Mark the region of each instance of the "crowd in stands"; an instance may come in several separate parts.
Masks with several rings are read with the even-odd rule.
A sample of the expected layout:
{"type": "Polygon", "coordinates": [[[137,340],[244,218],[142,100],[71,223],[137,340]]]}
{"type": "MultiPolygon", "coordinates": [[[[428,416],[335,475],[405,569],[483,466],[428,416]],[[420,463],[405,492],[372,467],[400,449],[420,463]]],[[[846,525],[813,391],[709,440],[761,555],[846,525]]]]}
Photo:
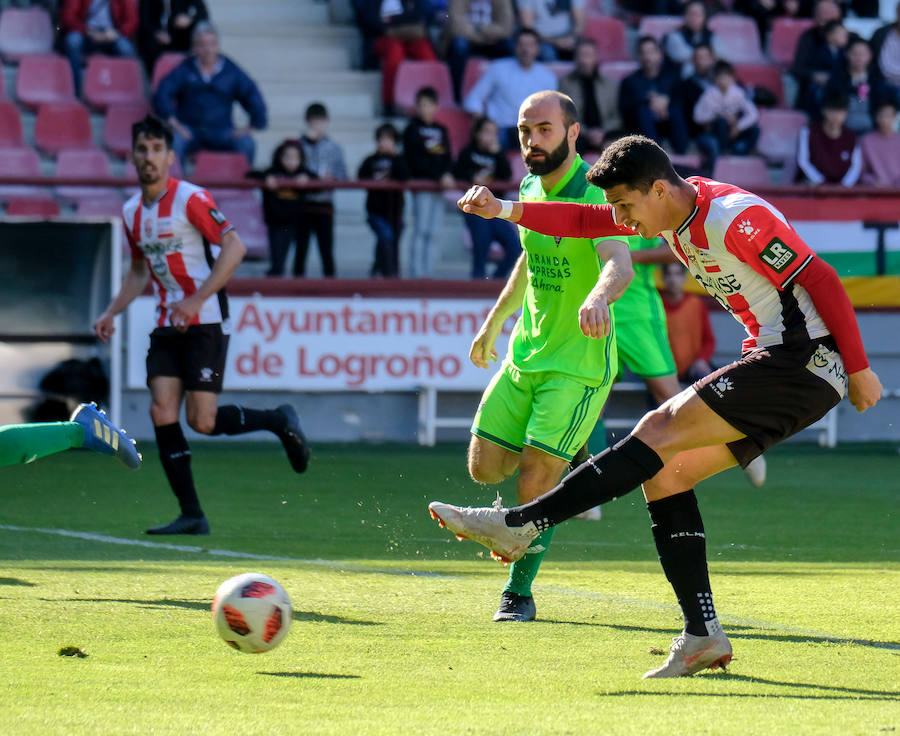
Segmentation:
{"type": "MultiPolygon", "coordinates": [[[[682,171],[726,178],[732,157],[757,157],[772,182],[900,187],[900,16],[865,38],[852,31],[854,21],[878,15],[874,0],[619,0],[614,17],[598,15],[599,3],[582,0],[352,0],[361,35],[364,64],[380,69],[383,122],[375,130],[375,150],[355,172],[360,179],[435,181],[435,191],[371,190],[367,196],[366,216],[375,238],[372,276],[433,276],[436,240],[451,192],[467,182],[514,185],[522,170],[516,125],[519,103],[533,92],[553,87],[572,97],[581,115],[580,153],[593,156],[618,136],[639,131],[665,145],[682,171]],[[410,262],[401,264],[399,242],[408,220],[410,262]]],[[[233,168],[237,177],[253,166],[256,153],[254,133],[267,128],[267,105],[254,80],[219,49],[219,38],[204,0],[57,0],[52,18],[46,10],[9,8],[0,15],[0,53],[7,62],[19,62],[16,97],[22,108],[37,111],[35,143],[44,156],[59,156],[58,172],[77,165],[65,149],[94,146],[87,108],[104,116],[103,147],[116,157],[127,158],[129,124],[151,108],[172,126],[179,169],[201,173],[209,151],[243,157],[233,168]],[[6,28],[45,15],[29,50],[14,52],[18,38],[6,28]],[[250,125],[236,128],[231,114],[236,103],[245,109],[250,125]],[[66,120],[64,136],[82,135],[73,145],[56,141],[58,119],[66,120]],[[96,81],[129,79],[111,92],[96,81]]],[[[310,238],[315,237],[324,276],[334,276],[334,194],[331,188],[297,190],[284,183],[348,179],[343,151],[328,135],[329,116],[324,104],[308,107],[302,132],[279,145],[268,167],[249,172],[259,180],[273,275],[285,275],[294,244],[293,275],[305,274],[310,238]]],[[[472,249],[472,278],[505,277],[521,250],[509,224],[464,217],[472,249]]],[[[26,172],[37,168],[35,152],[24,145],[15,102],[0,111],[2,146],[0,168],[26,172]]],[[[92,171],[109,173],[101,155],[92,171]]]]}

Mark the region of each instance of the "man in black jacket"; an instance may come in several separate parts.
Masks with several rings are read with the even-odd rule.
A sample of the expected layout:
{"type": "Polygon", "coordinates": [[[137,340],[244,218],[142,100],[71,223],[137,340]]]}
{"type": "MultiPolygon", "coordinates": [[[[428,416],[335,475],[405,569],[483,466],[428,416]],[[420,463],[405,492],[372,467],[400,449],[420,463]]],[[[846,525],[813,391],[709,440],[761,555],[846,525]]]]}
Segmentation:
{"type": "MultiPolygon", "coordinates": [[[[450,144],[447,129],[435,120],[438,104],[438,95],[433,87],[422,87],[416,94],[416,113],[404,131],[404,155],[411,178],[432,180],[440,183],[443,189],[453,188],[454,181],[450,171],[452,164],[450,144]]],[[[432,242],[433,234],[439,231],[443,216],[444,203],[441,191],[414,191],[412,195],[413,211],[413,231],[411,247],[411,275],[415,278],[430,278],[433,273],[436,244],[432,242]]]]}

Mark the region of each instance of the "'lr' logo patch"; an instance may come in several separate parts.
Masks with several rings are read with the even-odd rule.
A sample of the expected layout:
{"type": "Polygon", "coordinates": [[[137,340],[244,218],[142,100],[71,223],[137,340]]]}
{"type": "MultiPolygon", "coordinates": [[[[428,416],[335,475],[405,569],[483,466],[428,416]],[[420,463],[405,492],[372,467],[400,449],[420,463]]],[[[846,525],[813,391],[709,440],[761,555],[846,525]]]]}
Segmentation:
{"type": "Polygon", "coordinates": [[[218,225],[222,225],[226,222],[226,218],[221,212],[214,208],[212,208],[208,211],[211,217],[218,225]]]}
{"type": "Polygon", "coordinates": [[[777,238],[773,238],[765,248],[760,252],[759,257],[764,263],[778,273],[782,273],[797,257],[797,253],[787,246],[784,242],[777,238]]]}

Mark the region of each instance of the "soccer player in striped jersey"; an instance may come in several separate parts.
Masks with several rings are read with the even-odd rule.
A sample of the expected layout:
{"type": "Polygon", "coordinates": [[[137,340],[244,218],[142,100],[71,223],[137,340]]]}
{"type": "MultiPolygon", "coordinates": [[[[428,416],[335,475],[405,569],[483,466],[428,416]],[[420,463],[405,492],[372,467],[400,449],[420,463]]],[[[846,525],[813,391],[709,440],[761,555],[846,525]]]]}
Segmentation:
{"type": "Polygon", "coordinates": [[[146,530],[148,534],[209,534],[209,526],[196,492],[191,469],[191,452],[178,420],[184,403],[188,425],[204,435],[237,434],[266,429],[280,437],[294,471],[302,474],[308,465],[309,451],[294,408],[286,404],[269,411],[233,405],[217,407],[217,395],[221,392],[228,341],[228,305],[225,286],[246,253],[242,240],[206,190],[168,175],[174,159],[171,130],[160,120],[150,115],[132,126],[133,157],[141,190],[123,205],[124,226],[131,251],[131,265],[118,294],[93,326],[97,335],[106,342],[114,331],[114,318],[142,293],[150,279],[158,299],[157,316],[147,357],[147,380],[151,393],[151,415],[163,468],[180,506],[181,513],[173,522],[146,530]]]}
{"type": "Polygon", "coordinates": [[[776,208],[758,196],[731,185],[699,177],[679,178],[664,151],[649,139],[632,135],[611,144],[586,176],[590,183],[604,190],[608,205],[500,202],[483,187],[474,187],[460,201],[461,209],[487,217],[502,216],[528,229],[570,237],[597,237],[637,231],[644,237],[661,234],[679,259],[701,283],[746,329],[741,359],[710,374],[643,417],[625,439],[581,465],[552,490],[528,504],[511,509],[463,509],[435,501],[429,508],[452,532],[485,544],[497,555],[516,560],[538,534],[591,507],[615,499],[642,483],[660,561],[684,614],[684,631],[674,641],[665,664],[643,675],[651,678],[683,676],[729,663],[733,649],[716,616],[708,577],[704,528],[693,489],[695,484],[738,463],[745,466],[769,447],[819,420],[847,394],[858,412],[873,407],[882,395],[882,385],[868,363],[852,307],[835,270],[815,255],[776,208]]]}

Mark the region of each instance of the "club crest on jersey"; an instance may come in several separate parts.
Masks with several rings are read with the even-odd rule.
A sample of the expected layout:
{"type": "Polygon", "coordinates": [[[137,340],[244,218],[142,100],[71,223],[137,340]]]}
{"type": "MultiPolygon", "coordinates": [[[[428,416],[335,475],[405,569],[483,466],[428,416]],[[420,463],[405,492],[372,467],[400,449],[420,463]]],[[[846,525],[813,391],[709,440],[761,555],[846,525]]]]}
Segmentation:
{"type": "Polygon", "coordinates": [[[561,244],[562,236],[554,236],[554,240],[557,247],[561,244]]]}
{"type": "Polygon", "coordinates": [[[153,223],[152,219],[146,218],[143,223],[144,236],[147,238],[151,237],[153,233],[153,223]]]}
{"type": "Polygon", "coordinates": [[[752,241],[760,231],[760,229],[753,226],[750,220],[742,220],[737,227],[738,232],[747,237],[748,241],[752,241]]]}
{"type": "Polygon", "coordinates": [[[226,218],[221,212],[214,208],[210,208],[209,213],[211,217],[218,225],[222,225],[226,222],[226,218]]]}
{"type": "Polygon", "coordinates": [[[787,268],[797,257],[797,253],[789,247],[779,238],[773,238],[771,242],[760,252],[759,257],[763,262],[773,270],[778,273],[784,272],[787,268]]]}

